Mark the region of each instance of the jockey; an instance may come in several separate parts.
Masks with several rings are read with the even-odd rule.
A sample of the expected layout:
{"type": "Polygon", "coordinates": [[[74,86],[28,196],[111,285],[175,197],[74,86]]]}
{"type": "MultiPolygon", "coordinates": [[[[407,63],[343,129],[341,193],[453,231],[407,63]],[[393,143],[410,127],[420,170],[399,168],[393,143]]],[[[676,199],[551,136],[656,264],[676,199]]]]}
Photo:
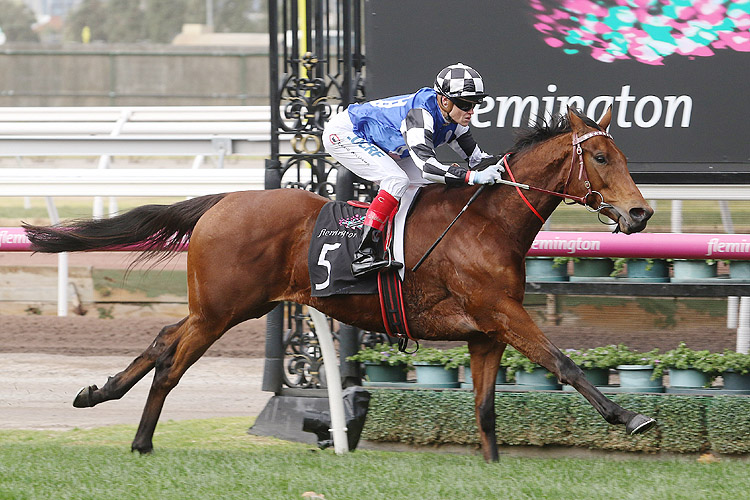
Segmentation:
{"type": "Polygon", "coordinates": [[[473,68],[457,62],[445,68],[437,75],[433,88],[423,88],[412,94],[397,96],[349,106],[346,110],[332,117],[326,125],[323,134],[323,143],[328,153],[342,165],[363,179],[380,184],[380,189],[365,215],[362,240],[352,262],[352,274],[357,277],[392,266],[399,267],[403,265],[387,259],[375,248],[383,228],[410,184],[443,183],[449,185],[493,184],[501,178],[502,166],[496,165],[497,159],[483,152],[476,143],[468,127],[474,108],[486,95],[482,78],[473,68]],[[447,144],[468,162],[468,168],[454,163],[447,166],[436,159],[435,146],[447,144]],[[481,162],[484,166],[488,163],[487,158],[494,164],[482,171],[471,170],[481,162]]]}

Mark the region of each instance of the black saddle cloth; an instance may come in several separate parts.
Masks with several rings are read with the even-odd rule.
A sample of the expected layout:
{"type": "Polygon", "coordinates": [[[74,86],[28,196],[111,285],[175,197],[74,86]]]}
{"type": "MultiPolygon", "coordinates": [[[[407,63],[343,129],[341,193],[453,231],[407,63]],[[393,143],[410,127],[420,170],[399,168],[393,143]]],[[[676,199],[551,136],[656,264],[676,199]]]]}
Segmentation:
{"type": "Polygon", "coordinates": [[[333,201],[324,205],[317,219],[309,247],[308,258],[309,273],[311,282],[311,296],[316,297],[325,297],[338,294],[374,294],[378,293],[377,273],[355,279],[351,272],[352,258],[359,245],[366,209],[352,206],[345,202],[333,201]]]}

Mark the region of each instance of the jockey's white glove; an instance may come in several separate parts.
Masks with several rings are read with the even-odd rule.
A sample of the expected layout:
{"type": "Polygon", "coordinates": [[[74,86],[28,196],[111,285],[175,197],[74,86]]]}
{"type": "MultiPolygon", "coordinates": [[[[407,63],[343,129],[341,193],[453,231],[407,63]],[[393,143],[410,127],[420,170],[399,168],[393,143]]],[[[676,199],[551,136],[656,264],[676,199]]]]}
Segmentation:
{"type": "Polygon", "coordinates": [[[505,171],[502,165],[499,163],[492,165],[481,171],[471,171],[469,177],[468,185],[483,184],[495,184],[498,180],[502,180],[501,173],[505,171]]]}

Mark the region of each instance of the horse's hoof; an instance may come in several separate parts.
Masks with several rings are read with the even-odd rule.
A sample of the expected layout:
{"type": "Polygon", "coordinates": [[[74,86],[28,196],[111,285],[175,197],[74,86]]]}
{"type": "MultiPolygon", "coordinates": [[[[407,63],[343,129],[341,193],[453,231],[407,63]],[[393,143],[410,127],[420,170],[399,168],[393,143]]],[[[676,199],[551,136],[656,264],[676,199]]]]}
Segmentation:
{"type": "Polygon", "coordinates": [[[91,386],[82,388],[74,399],[73,406],[77,408],[85,408],[94,406],[93,399],[93,392],[99,389],[95,384],[91,386]]]}
{"type": "Polygon", "coordinates": [[[635,435],[644,433],[651,429],[656,423],[656,420],[652,418],[646,417],[640,414],[636,414],[627,424],[626,428],[629,435],[635,435]]]}
{"type": "Polygon", "coordinates": [[[151,454],[153,451],[153,447],[152,445],[144,446],[137,446],[134,442],[131,446],[131,452],[136,452],[136,451],[141,455],[151,454]]]}

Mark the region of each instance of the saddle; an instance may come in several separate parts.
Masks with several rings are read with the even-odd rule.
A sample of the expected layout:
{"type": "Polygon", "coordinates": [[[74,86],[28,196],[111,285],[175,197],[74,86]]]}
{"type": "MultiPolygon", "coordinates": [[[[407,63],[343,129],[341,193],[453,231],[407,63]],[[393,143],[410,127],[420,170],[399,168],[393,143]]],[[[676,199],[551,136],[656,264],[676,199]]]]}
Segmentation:
{"type": "MultiPolygon", "coordinates": [[[[350,269],[351,260],[358,247],[361,236],[363,221],[369,204],[357,201],[344,202],[332,201],[324,205],[316,221],[308,252],[308,264],[311,283],[311,296],[316,297],[325,297],[341,294],[378,294],[386,331],[388,335],[399,339],[399,349],[404,350],[409,339],[413,340],[408,329],[402,292],[403,269],[388,268],[375,275],[369,275],[359,278],[352,276],[350,269]]],[[[387,236],[380,243],[386,251],[384,255],[391,255],[396,260],[403,262],[403,224],[419,192],[415,190],[403,198],[398,212],[390,218],[383,234],[387,236]]]]}

